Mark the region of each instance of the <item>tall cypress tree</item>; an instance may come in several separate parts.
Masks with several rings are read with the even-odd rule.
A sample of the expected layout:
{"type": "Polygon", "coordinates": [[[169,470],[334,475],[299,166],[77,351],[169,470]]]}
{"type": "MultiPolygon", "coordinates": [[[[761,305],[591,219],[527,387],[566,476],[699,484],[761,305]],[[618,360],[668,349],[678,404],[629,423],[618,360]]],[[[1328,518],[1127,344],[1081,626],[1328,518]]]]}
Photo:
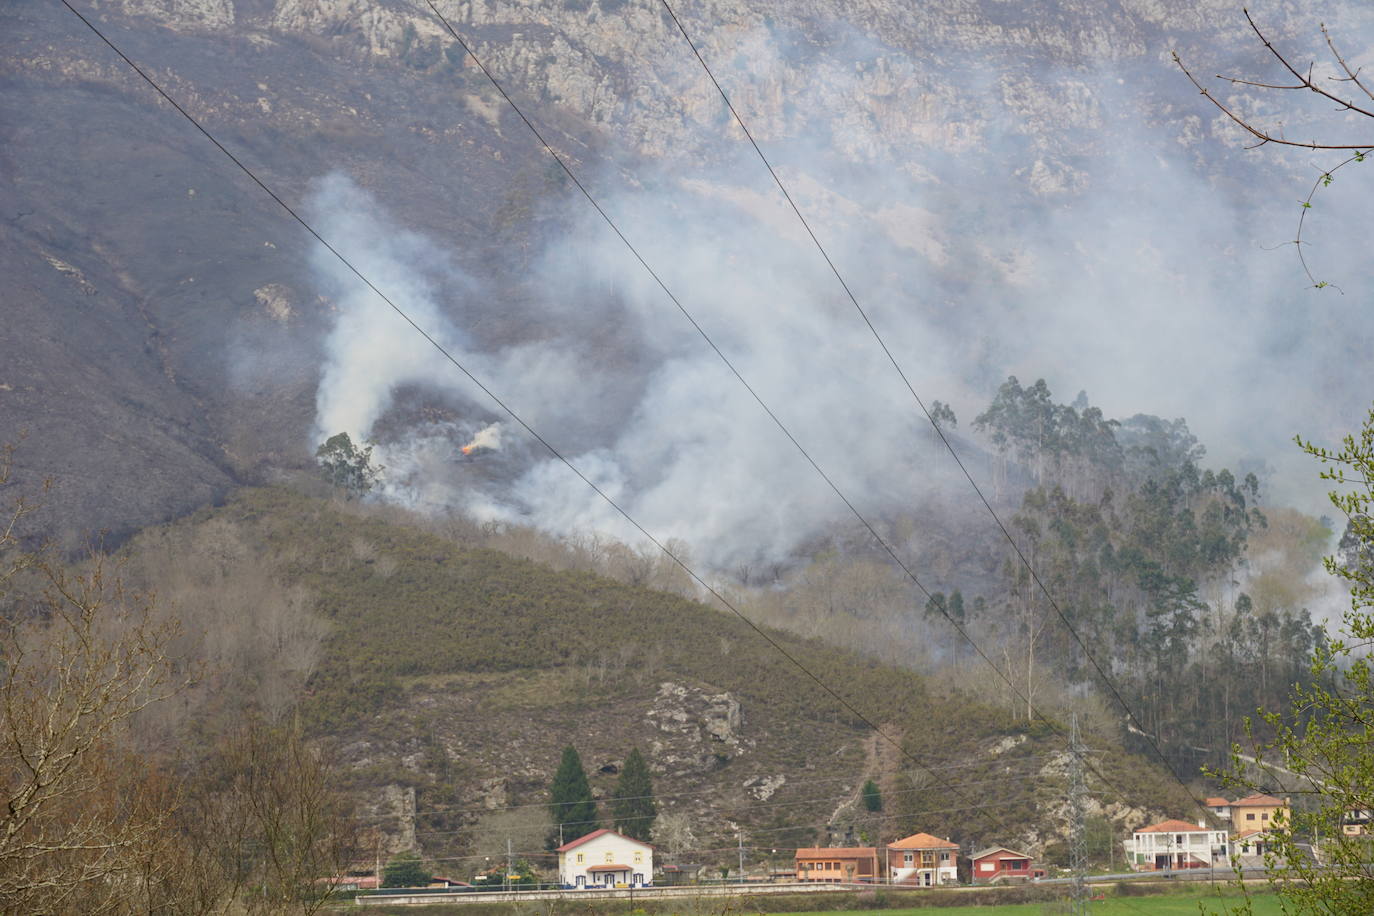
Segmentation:
{"type": "Polygon", "coordinates": [[[554,825],[550,838],[550,848],[557,846],[560,838],[564,844],[594,831],[599,827],[596,818],[596,807],[580,757],[574,747],[570,745],[564,749],[559,767],[550,786],[550,810],[554,825]]]}
{"type": "Polygon", "coordinates": [[[880,789],[876,782],[869,778],[864,784],[861,791],[862,800],[865,808],[868,812],[878,812],[882,810],[882,799],[880,789]]]}
{"type": "Polygon", "coordinates": [[[650,774],[646,762],[636,747],[629,754],[616,786],[611,807],[616,830],[622,834],[645,842],[649,840],[653,823],[657,813],[650,774]]]}

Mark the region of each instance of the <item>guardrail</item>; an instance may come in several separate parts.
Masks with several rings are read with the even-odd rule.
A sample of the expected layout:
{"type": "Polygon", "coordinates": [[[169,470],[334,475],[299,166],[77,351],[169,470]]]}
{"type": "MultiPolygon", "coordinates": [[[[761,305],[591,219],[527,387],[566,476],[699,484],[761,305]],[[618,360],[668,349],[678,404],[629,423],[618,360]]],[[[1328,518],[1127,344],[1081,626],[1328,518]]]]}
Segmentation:
{"type": "MultiPolygon", "coordinates": [[[[936,888],[908,884],[799,882],[795,883],[745,883],[675,886],[657,886],[617,889],[563,889],[494,891],[454,890],[447,888],[397,889],[393,892],[367,892],[354,898],[358,905],[396,905],[438,903],[514,902],[524,900],[581,900],[653,898],[659,899],[719,897],[790,893],[815,893],[868,890],[892,891],[919,894],[937,890],[986,890],[988,885],[946,885],[936,888]]],[[[1205,882],[1209,880],[1229,880],[1236,872],[1229,868],[1212,873],[1207,869],[1134,872],[1084,876],[1088,885],[1122,881],[1173,881],[1205,882]]],[[[1073,878],[1054,878],[1027,882],[1019,886],[1060,885],[1070,883],[1073,878]]],[[[1265,869],[1261,867],[1248,867],[1243,870],[1245,877],[1263,876],[1265,869]]]]}
{"type": "Polygon", "coordinates": [[[754,884],[663,886],[603,890],[583,889],[569,889],[534,891],[453,891],[445,888],[423,889],[397,889],[397,893],[371,893],[355,897],[357,905],[395,905],[446,902],[465,903],[561,899],[578,900],[654,898],[678,898],[711,897],[786,893],[810,893],[843,890],[873,889],[876,885],[807,882],[787,884],[758,883],[754,884]]]}

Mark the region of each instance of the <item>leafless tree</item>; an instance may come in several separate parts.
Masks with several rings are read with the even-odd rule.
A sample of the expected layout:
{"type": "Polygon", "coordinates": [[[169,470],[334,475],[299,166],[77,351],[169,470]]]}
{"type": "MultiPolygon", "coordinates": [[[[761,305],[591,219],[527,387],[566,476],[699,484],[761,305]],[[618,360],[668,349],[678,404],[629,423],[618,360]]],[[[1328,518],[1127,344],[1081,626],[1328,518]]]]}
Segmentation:
{"type": "Polygon", "coordinates": [[[148,835],[162,829],[166,811],[143,805],[137,785],[129,785],[124,760],[131,752],[122,741],[136,713],[178,691],[190,680],[167,653],[177,631],[174,622],[156,620],[147,601],[124,593],[119,581],[109,578],[99,558],[88,574],[70,575],[44,556],[31,554],[23,560],[47,580],[42,597],[20,607],[21,619],[5,621],[5,668],[0,687],[0,898],[23,912],[62,912],[70,898],[86,900],[80,910],[98,913],[109,903],[103,892],[129,873],[128,853],[147,842],[148,835]]]}
{"type": "MultiPolygon", "coordinates": [[[[226,737],[210,740],[210,750],[141,741],[134,721],[193,685],[201,665],[181,653],[187,647],[177,618],[159,611],[149,594],[129,590],[104,557],[95,553],[78,573],[67,569],[48,550],[24,548],[19,525],[37,504],[14,498],[0,523],[0,596],[6,599],[0,618],[0,912],[59,914],[317,912],[329,901],[330,882],[352,861],[354,827],[327,761],[291,725],[251,721],[226,737]]],[[[265,619],[267,637],[278,642],[310,642],[314,635],[294,633],[295,610],[265,619]]],[[[13,449],[0,446],[0,494],[10,483],[13,449]]]]}
{"type": "Polygon", "coordinates": [[[693,818],[685,811],[660,813],[653,824],[652,833],[654,842],[664,848],[670,858],[677,862],[686,854],[695,847],[697,840],[695,833],[696,824],[693,818]]]}
{"type": "Polygon", "coordinates": [[[202,787],[183,821],[188,827],[188,840],[226,864],[228,895],[252,912],[315,914],[328,904],[334,881],[360,854],[359,837],[343,796],[335,789],[332,768],[318,749],[309,745],[293,724],[270,725],[252,721],[226,739],[205,764],[202,787]]]}

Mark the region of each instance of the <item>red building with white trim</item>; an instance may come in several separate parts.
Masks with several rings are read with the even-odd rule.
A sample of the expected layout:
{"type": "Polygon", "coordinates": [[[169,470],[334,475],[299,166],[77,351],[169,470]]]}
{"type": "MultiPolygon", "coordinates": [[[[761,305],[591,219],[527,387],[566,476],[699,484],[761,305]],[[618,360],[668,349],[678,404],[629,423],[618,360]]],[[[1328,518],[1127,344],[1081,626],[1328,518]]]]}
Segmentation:
{"type": "Polygon", "coordinates": [[[974,883],[983,883],[1029,881],[1035,873],[1031,856],[1003,847],[991,847],[972,854],[972,879],[974,883]]]}

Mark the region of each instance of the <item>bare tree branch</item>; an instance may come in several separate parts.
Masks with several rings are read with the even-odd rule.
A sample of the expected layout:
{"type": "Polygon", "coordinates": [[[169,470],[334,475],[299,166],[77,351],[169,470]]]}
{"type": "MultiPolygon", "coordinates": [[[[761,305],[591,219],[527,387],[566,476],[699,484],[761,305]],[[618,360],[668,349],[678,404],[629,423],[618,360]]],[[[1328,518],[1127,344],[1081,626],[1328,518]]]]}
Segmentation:
{"type": "Polygon", "coordinates": [[[1347,81],[1352,82],[1374,101],[1374,92],[1364,85],[1359,78],[1359,71],[1352,71],[1344,58],[1335,47],[1327,26],[1323,22],[1320,27],[1321,31],[1332,54],[1347,75],[1346,79],[1332,78],[1341,81],[1347,81]]]}
{"type": "MultiPolygon", "coordinates": [[[[1374,147],[1374,143],[1353,143],[1316,140],[1292,140],[1270,129],[1261,127],[1218,98],[1193,75],[1176,51],[1171,55],[1174,62],[1203,96],[1229,119],[1257,141],[1246,148],[1252,149],[1269,144],[1315,150],[1349,151],[1350,156],[1332,168],[1323,170],[1301,203],[1301,208],[1295,237],[1292,241],[1305,274],[1315,288],[1338,287],[1313,275],[1304,250],[1306,243],[1303,237],[1308,213],[1318,192],[1331,184],[1335,172],[1353,162],[1362,162],[1374,147]]],[[[1314,64],[1309,64],[1306,73],[1302,72],[1266,37],[1246,8],[1244,14],[1252,30],[1261,43],[1298,82],[1294,85],[1270,83],[1220,75],[1216,77],[1233,85],[1276,91],[1307,90],[1336,103],[1340,112],[1352,112],[1374,120],[1374,110],[1364,108],[1325,89],[1313,79],[1314,64]]],[[[1359,72],[1352,69],[1336,47],[1327,27],[1322,23],[1321,32],[1336,62],[1345,73],[1346,77],[1329,77],[1332,81],[1352,83],[1374,101],[1374,93],[1359,79],[1359,72]]]]}

